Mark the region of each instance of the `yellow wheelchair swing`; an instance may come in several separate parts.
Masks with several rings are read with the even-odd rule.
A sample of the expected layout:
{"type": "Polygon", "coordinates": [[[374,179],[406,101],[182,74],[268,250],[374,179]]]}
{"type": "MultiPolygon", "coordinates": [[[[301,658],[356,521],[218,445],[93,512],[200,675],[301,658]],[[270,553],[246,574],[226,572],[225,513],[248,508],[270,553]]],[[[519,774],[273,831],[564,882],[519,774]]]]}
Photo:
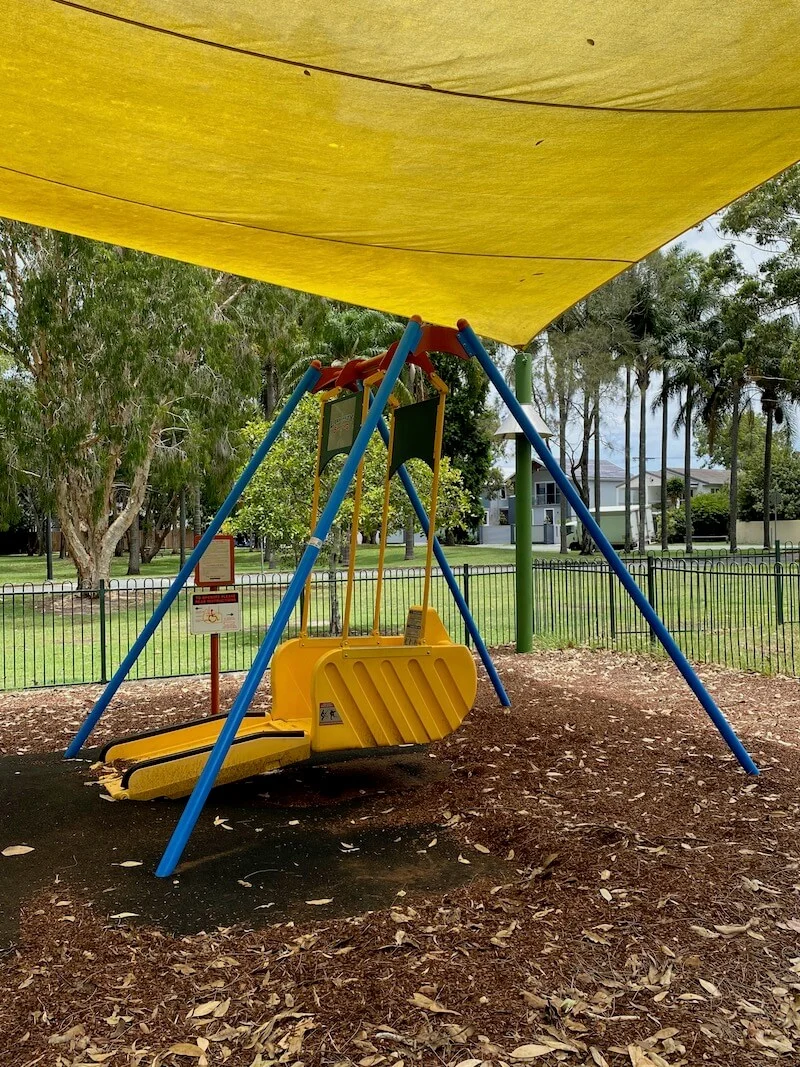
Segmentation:
{"type": "Polygon", "coordinates": [[[454,329],[425,324],[416,316],[410,319],[400,340],[381,356],[323,370],[316,361],[309,367],[214,518],[67,748],[66,758],[75,758],[223,523],[306,392],[323,393],[313,505],[312,534],[229,713],[112,742],[102,753],[115,767],[103,780],[111,796],[140,799],[191,794],[155,872],[163,878],[173,874],[212,787],[311,758],[317,753],[376,751],[398,744],[431,742],[458,728],[473,703],[476,691],[476,665],[468,648],[453,642],[430,603],[432,555],[436,557],[471,639],[502,705],[511,704],[487,649],[434,533],[446,389],[427,356],[431,351],[477,360],[542,462],[590,534],[620,582],[743,768],[754,775],[759,769],[547,447],[498,368],[465,319],[454,329]],[[422,604],[411,608],[402,637],[379,633],[387,525],[389,480],[397,472],[428,538],[422,604]],[[376,428],[388,445],[374,618],[370,634],[350,634],[355,557],[365,449],[376,428]],[[356,482],[344,624],[341,636],[320,638],[308,636],[308,585],[317,556],[354,478],[356,482]],[[430,400],[398,408],[391,395],[405,363],[417,364],[427,375],[435,394],[430,400]],[[427,461],[433,470],[431,505],[426,513],[403,463],[412,456],[427,461]],[[272,659],[273,705],[269,716],[250,712],[253,697],[272,659]],[[324,507],[320,507],[320,475],[331,455],[346,455],[340,473],[324,507]],[[295,605],[306,590],[299,636],[278,647],[295,605]],[[393,411],[390,431],[381,414],[388,405],[393,411]]]}
{"type": "MultiPolygon", "coordinates": [[[[271,662],[271,713],[245,713],[214,782],[224,784],[310,759],[314,754],[376,749],[437,741],[457,729],[474,703],[477,681],[475,660],[467,647],[453,642],[429,599],[447,387],[423,352],[411,357],[425,373],[434,392],[433,398],[402,407],[390,396],[391,421],[385,471],[373,621],[368,635],[350,633],[365,459],[362,453],[356,472],[347,579],[341,636],[309,636],[310,574],[305,583],[299,635],[277,647],[271,662]],[[380,627],[391,479],[402,463],[415,456],[431,465],[432,480],[421,604],[410,608],[404,635],[381,634],[380,627]]],[[[184,724],[114,740],[101,751],[101,760],[111,768],[100,780],[114,799],[144,800],[190,795],[228,717],[217,715],[184,724]]],[[[320,373],[320,413],[310,527],[315,528],[319,517],[322,474],[332,457],[350,452],[369,409],[373,389],[381,384],[392,353],[320,373]]]]}

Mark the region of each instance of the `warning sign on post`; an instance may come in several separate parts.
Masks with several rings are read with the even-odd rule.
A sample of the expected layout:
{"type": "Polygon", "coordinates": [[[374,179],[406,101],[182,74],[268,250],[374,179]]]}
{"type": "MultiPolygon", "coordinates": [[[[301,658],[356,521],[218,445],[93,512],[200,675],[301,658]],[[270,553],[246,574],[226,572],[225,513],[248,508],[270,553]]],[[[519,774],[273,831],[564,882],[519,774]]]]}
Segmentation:
{"type": "Polygon", "coordinates": [[[234,581],[234,537],[227,535],[217,535],[210,542],[198,563],[195,569],[194,581],[196,586],[231,585],[234,581]]]}
{"type": "Polygon", "coordinates": [[[241,614],[239,592],[209,592],[191,594],[190,630],[191,634],[217,634],[235,632],[241,630],[241,614]]]}

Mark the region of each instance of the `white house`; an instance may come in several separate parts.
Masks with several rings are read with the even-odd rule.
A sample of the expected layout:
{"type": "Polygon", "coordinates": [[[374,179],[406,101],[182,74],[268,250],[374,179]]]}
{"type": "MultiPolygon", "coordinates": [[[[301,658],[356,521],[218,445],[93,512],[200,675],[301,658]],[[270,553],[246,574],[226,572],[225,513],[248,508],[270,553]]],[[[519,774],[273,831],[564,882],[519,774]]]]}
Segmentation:
{"type": "MultiPolygon", "coordinates": [[[[692,497],[726,487],[730,481],[730,472],[724,469],[691,468],[690,473],[691,477],[690,492],[692,497]]],[[[661,473],[648,471],[646,475],[646,499],[648,504],[660,510],[661,494],[661,473]]],[[[631,480],[631,502],[637,505],[639,497],[639,478],[634,476],[631,480]]],[[[684,479],[684,468],[667,467],[667,480],[674,478],[684,479]]],[[[616,503],[624,504],[625,485],[623,471],[623,478],[616,487],[616,503]]]]}
{"type": "MultiPolygon", "coordinates": [[[[533,462],[532,538],[533,544],[560,544],[561,495],[556,483],[541,463],[533,462]]],[[[512,544],[512,530],[516,525],[516,505],[513,470],[507,466],[500,470],[506,477],[505,487],[484,497],[485,519],[481,532],[482,544],[512,544]]],[[[617,465],[608,461],[600,461],[600,519],[602,527],[614,543],[621,543],[624,533],[624,508],[620,508],[617,501],[617,486],[624,471],[617,465]]],[[[589,487],[590,509],[595,512],[595,490],[593,464],[589,463],[589,487]]],[[[570,540],[575,536],[578,524],[570,506],[567,513],[568,533],[570,540]]],[[[646,520],[649,540],[652,535],[653,526],[651,510],[648,506],[646,520]]],[[[638,522],[638,516],[634,516],[634,523],[638,522]]],[[[638,533],[638,525],[633,536],[638,533]]]]}

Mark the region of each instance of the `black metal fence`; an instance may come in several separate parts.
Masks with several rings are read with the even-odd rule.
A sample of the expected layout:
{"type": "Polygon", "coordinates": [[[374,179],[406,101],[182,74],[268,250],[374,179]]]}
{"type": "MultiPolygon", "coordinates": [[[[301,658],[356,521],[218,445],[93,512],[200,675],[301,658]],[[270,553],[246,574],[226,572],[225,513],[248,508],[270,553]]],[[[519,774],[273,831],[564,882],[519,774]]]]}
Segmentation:
{"type": "MultiPolygon", "coordinates": [[[[649,556],[628,558],[625,564],[690,659],[771,673],[797,674],[800,669],[800,551],[791,547],[776,556],[766,553],[737,556],[708,554],[682,558],[649,556]]],[[[91,597],[79,595],[71,585],[0,586],[0,690],[103,681],[113,673],[162,596],[169,580],[147,580],[135,583],[111,581],[91,597]]],[[[536,559],[533,564],[533,624],[537,644],[546,647],[587,646],[634,650],[657,649],[648,628],[606,563],[572,558],[536,559]]],[[[146,679],[206,673],[209,668],[209,641],[189,633],[190,589],[182,592],[132,671],[131,678],[146,679]]],[[[515,634],[515,567],[463,564],[454,571],[488,646],[511,645],[515,634]]],[[[266,574],[239,581],[243,629],[221,637],[221,665],[226,672],[247,669],[291,577],[286,574],[266,574]]],[[[422,599],[422,568],[388,570],[384,580],[382,630],[402,633],[408,608],[422,599]]],[[[309,629],[312,634],[329,634],[331,617],[344,610],[346,574],[314,573],[309,600],[309,629]]],[[[371,628],[376,580],[374,571],[356,572],[350,632],[367,633],[371,628]]],[[[455,640],[467,640],[465,627],[442,576],[433,578],[431,600],[455,640]]],[[[300,608],[298,604],[283,638],[294,636],[300,627],[300,608]]]]}

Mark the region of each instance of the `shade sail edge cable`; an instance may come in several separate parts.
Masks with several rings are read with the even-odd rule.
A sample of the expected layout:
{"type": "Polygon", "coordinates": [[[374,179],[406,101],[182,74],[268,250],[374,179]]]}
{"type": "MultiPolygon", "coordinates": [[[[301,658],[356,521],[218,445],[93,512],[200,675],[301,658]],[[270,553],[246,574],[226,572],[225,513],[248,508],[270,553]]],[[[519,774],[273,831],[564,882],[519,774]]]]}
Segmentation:
{"type": "Polygon", "coordinates": [[[450,251],[442,249],[430,249],[375,243],[355,241],[247,224],[213,216],[126,198],[5,166],[0,163],[0,170],[19,176],[90,196],[95,196],[118,203],[219,225],[227,226],[254,232],[357,248],[380,250],[413,254],[482,259],[576,263],[580,262],[618,265],[624,268],[633,265],[637,260],[620,258],[544,255],[524,255],[505,253],[450,251]]]}
{"type": "Polygon", "coordinates": [[[418,84],[350,71],[261,52],[236,45],[201,37],[103,10],[72,0],[48,0],[54,4],[91,16],[101,18],[148,32],[155,33],[204,47],[213,48],[255,59],[318,73],[423,93],[508,105],[554,109],[650,116],[657,115],[673,116],[677,115],[700,116],[775,113],[800,111],[800,104],[730,108],[652,108],[570,103],[561,101],[544,101],[479,93],[418,84]]]}

